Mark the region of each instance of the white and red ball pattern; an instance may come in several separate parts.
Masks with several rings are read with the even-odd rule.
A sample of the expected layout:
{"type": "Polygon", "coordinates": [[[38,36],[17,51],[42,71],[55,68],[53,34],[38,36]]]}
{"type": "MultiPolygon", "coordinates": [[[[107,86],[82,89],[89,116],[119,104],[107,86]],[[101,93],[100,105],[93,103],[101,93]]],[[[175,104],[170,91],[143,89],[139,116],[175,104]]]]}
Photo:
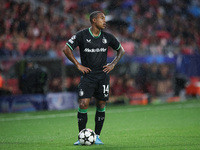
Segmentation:
{"type": "Polygon", "coordinates": [[[90,129],[84,129],[80,131],[78,137],[79,141],[81,145],[91,145],[95,143],[96,139],[96,135],[94,131],[90,129]]]}

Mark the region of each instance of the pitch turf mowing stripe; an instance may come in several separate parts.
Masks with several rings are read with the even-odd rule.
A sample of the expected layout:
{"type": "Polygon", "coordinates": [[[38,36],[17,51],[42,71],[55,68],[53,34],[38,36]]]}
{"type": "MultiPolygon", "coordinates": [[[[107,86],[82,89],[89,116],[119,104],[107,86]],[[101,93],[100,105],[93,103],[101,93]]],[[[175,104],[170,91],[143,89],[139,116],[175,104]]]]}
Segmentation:
{"type": "Polygon", "coordinates": [[[18,121],[25,120],[40,119],[54,118],[63,117],[68,117],[75,116],[78,114],[76,113],[66,113],[68,114],[64,113],[62,114],[54,114],[40,115],[33,116],[29,115],[21,116],[22,117],[8,118],[1,118],[0,120],[1,122],[6,121],[18,121]]]}
{"type": "MultiPolygon", "coordinates": [[[[116,108],[112,107],[112,109],[106,111],[106,113],[124,113],[128,112],[145,111],[149,111],[164,110],[168,110],[181,109],[198,108],[200,107],[200,103],[185,103],[181,104],[169,105],[149,106],[139,107],[135,108],[133,107],[124,109],[116,108]]],[[[25,115],[20,117],[6,118],[0,118],[0,122],[9,121],[17,121],[26,120],[41,119],[52,118],[65,117],[69,117],[76,116],[77,114],[77,112],[71,113],[69,113],[65,112],[67,113],[56,114],[38,115],[34,116],[26,114],[25,115]]],[[[88,112],[89,115],[93,114],[93,112],[88,112]]],[[[124,107],[128,107],[126,106],[121,106],[124,107]]]]}

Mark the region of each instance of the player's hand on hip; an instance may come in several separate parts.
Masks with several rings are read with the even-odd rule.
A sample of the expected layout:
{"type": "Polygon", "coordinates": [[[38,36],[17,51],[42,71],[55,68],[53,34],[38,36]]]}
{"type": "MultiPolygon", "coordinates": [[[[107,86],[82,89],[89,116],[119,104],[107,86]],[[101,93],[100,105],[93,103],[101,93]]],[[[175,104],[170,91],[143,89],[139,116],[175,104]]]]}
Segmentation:
{"type": "Polygon", "coordinates": [[[114,69],[115,65],[110,63],[106,64],[108,65],[103,66],[104,69],[102,70],[107,73],[108,73],[114,69]]]}
{"type": "Polygon", "coordinates": [[[86,74],[90,72],[91,71],[93,71],[91,69],[82,65],[78,65],[77,67],[79,71],[80,70],[83,74],[86,74]]]}

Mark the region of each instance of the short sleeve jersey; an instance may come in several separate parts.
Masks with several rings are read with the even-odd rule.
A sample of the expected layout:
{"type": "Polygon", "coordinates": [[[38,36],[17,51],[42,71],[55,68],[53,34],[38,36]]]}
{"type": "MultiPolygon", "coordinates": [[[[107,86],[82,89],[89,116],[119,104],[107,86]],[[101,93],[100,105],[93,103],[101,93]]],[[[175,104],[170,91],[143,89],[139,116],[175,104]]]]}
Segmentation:
{"type": "Polygon", "coordinates": [[[103,31],[101,29],[101,31],[98,36],[95,37],[92,33],[90,29],[91,28],[89,28],[81,31],[80,31],[71,37],[66,44],[72,50],[73,50],[77,47],[79,47],[80,52],[81,62],[83,66],[88,67],[92,70],[91,73],[99,73],[103,72],[103,66],[107,64],[107,53],[109,45],[113,50],[117,50],[116,51],[120,49],[121,45],[117,39],[111,34],[103,31]]]}

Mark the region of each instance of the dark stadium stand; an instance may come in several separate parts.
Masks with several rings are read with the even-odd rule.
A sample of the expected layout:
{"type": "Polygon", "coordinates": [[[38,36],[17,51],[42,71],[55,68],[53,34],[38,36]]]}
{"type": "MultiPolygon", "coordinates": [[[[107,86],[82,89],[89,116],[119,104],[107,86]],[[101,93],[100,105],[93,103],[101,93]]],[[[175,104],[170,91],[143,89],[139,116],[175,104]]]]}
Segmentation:
{"type": "MultiPolygon", "coordinates": [[[[195,65],[199,63],[200,49],[200,1],[192,0],[183,0],[179,1],[167,0],[123,0],[119,1],[111,0],[62,0],[58,1],[50,0],[37,0],[33,1],[25,0],[1,0],[0,11],[0,63],[3,67],[3,74],[5,77],[5,84],[14,96],[23,92],[18,88],[19,82],[19,75],[23,74],[24,66],[19,64],[27,61],[34,60],[35,62],[48,60],[49,62],[55,60],[64,62],[62,67],[55,71],[60,73],[50,74],[48,82],[48,90],[51,92],[58,92],[76,89],[71,81],[75,81],[79,80],[77,71],[70,67],[65,57],[61,51],[62,48],[70,37],[79,30],[89,26],[89,15],[91,11],[98,10],[102,11],[106,14],[107,24],[107,31],[113,33],[119,40],[124,48],[126,53],[119,66],[111,75],[115,78],[116,83],[111,84],[111,97],[118,94],[127,98],[126,92],[118,93],[112,93],[113,89],[116,88],[118,80],[122,80],[124,84],[120,86],[125,87],[126,81],[130,81],[128,89],[136,92],[147,93],[154,97],[165,95],[173,95],[174,89],[174,76],[179,73],[189,77],[200,76],[200,73],[195,65]],[[154,64],[155,70],[151,69],[154,64]],[[193,65],[193,70],[189,65],[193,65]]],[[[41,66],[45,65],[49,70],[53,70],[59,67],[48,66],[42,61],[41,66]]],[[[114,52],[109,49],[108,54],[109,59],[113,57],[114,52]]],[[[73,53],[77,59],[80,53],[76,49],[73,53]]]]}

